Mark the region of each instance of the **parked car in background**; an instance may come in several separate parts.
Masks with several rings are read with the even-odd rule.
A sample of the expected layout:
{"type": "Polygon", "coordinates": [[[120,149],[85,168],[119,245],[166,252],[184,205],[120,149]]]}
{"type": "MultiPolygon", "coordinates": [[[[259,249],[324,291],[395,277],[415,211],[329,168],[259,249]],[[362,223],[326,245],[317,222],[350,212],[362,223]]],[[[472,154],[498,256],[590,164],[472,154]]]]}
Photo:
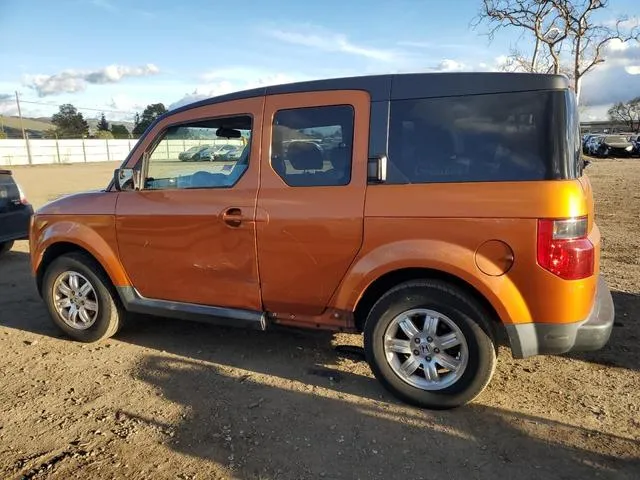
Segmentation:
{"type": "Polygon", "coordinates": [[[581,157],[577,101],[566,76],[504,73],[442,73],[365,76],[264,87],[208,99],[170,111],[150,126],[104,190],[67,196],[39,209],[32,223],[30,239],[31,264],[38,290],[54,323],[75,340],[94,343],[117,333],[127,311],[261,330],[277,325],[363,333],[366,359],[380,383],[399,398],[422,407],[451,408],[470,402],[488,385],[495,370],[497,346],[504,340],[515,358],[599,349],[609,341],[614,319],[614,304],[600,266],[601,233],[595,220],[592,188],[581,157]],[[164,138],[205,131],[222,139],[248,139],[238,160],[228,164],[170,165],[152,154],[164,138]],[[285,141],[311,137],[316,141],[285,141]]]}
{"type": "Polygon", "coordinates": [[[640,156],[640,135],[633,135],[629,137],[629,141],[633,144],[632,156],[640,156]]]}
{"type": "Polygon", "coordinates": [[[599,139],[603,136],[598,134],[594,134],[588,136],[588,137],[583,145],[583,153],[591,156],[595,156],[595,152],[599,143],[599,139]]]}
{"type": "Polygon", "coordinates": [[[20,186],[16,183],[11,171],[0,169],[0,256],[11,249],[15,240],[20,240],[28,238],[30,220],[33,213],[33,208],[27,200],[20,186]]]}
{"type": "Polygon", "coordinates": [[[582,150],[584,154],[590,154],[589,146],[593,138],[600,136],[597,134],[587,134],[582,137],[582,150]]]}
{"type": "Polygon", "coordinates": [[[635,146],[623,135],[607,135],[605,136],[598,137],[596,143],[592,145],[593,155],[601,157],[630,157],[635,146]]]}
{"type": "Polygon", "coordinates": [[[238,157],[243,148],[235,145],[227,144],[220,145],[209,146],[205,149],[197,153],[197,160],[204,161],[219,161],[225,158],[226,155],[231,152],[237,152],[238,157]]]}
{"type": "Polygon", "coordinates": [[[210,147],[209,145],[198,145],[192,147],[178,155],[178,159],[181,161],[192,161],[197,154],[202,151],[210,147]]]}
{"type": "Polygon", "coordinates": [[[214,159],[216,161],[231,161],[236,160],[240,156],[242,152],[244,147],[239,145],[228,145],[225,149],[221,151],[216,153],[214,159]]]}

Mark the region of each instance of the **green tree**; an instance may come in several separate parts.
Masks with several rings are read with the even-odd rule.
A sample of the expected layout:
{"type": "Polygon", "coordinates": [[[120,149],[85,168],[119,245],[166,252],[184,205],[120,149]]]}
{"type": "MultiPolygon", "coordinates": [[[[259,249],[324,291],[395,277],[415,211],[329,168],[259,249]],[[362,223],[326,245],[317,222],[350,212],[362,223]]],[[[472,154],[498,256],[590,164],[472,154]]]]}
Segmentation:
{"type": "Polygon", "coordinates": [[[136,113],[136,120],[135,125],[133,130],[133,134],[137,135],[141,135],[158,117],[167,112],[167,110],[163,103],[157,103],[155,104],[151,104],[146,107],[141,116],[136,113]]]}
{"type": "Polygon", "coordinates": [[[47,139],[53,139],[57,138],[58,134],[57,130],[54,128],[49,128],[43,132],[43,137],[47,139]]]}
{"type": "Polygon", "coordinates": [[[4,131],[0,131],[0,139],[6,139],[7,137],[7,135],[4,131]]]}
{"type": "Polygon", "coordinates": [[[114,137],[111,131],[107,130],[98,130],[95,135],[95,138],[102,139],[113,139],[114,137]]]}
{"type": "Polygon", "coordinates": [[[55,125],[58,136],[64,138],[79,138],[87,135],[89,130],[88,124],[81,113],[71,104],[64,104],[59,107],[59,112],[53,115],[51,122],[55,125]]]}
{"type": "Polygon", "coordinates": [[[117,138],[124,139],[129,138],[130,134],[128,130],[124,125],[116,124],[112,124],[111,127],[111,132],[113,136],[113,138],[117,138]]]}
{"type": "Polygon", "coordinates": [[[104,113],[101,113],[101,118],[97,125],[98,132],[99,131],[109,131],[109,124],[106,119],[104,113]]]}

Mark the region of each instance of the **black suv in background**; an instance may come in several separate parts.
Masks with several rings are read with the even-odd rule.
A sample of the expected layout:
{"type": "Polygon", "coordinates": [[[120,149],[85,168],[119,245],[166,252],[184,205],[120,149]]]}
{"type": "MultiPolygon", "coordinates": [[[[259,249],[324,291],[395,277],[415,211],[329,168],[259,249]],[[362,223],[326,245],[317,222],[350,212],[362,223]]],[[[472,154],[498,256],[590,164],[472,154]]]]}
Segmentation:
{"type": "Polygon", "coordinates": [[[11,249],[15,240],[27,239],[28,235],[30,220],[34,210],[25,197],[21,189],[14,179],[10,170],[0,170],[0,256],[11,249]]]}

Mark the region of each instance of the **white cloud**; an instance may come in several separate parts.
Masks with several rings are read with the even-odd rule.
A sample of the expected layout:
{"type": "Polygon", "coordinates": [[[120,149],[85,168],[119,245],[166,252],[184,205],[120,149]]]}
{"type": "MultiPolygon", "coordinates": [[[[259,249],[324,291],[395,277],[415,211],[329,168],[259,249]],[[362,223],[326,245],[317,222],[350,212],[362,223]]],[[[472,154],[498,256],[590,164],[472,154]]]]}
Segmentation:
{"type": "Polygon", "coordinates": [[[134,67],[118,65],[111,65],[100,69],[89,71],[66,70],[54,75],[25,75],[23,79],[23,84],[35,90],[40,97],[65,93],[75,93],[85,90],[88,84],[99,84],[116,83],[127,77],[135,77],[155,75],[160,72],[159,68],[153,64],[146,64],[146,65],[134,67]]]}
{"type": "Polygon", "coordinates": [[[614,39],[607,43],[607,49],[612,52],[623,51],[627,50],[630,46],[630,42],[623,42],[622,40],[618,39],[614,39]]]}
{"type": "Polygon", "coordinates": [[[250,67],[232,67],[204,73],[201,77],[206,83],[199,85],[190,93],[185,95],[179,100],[170,105],[168,109],[173,109],[184,105],[208,98],[242,90],[272,85],[276,85],[306,80],[309,79],[305,76],[301,75],[266,71],[254,69],[250,67]]]}
{"type": "Polygon", "coordinates": [[[267,34],[281,41],[288,43],[317,49],[329,52],[337,52],[360,56],[370,59],[386,62],[394,60],[400,53],[391,49],[374,48],[358,45],[350,41],[346,35],[327,31],[314,27],[310,27],[313,33],[298,31],[288,31],[277,29],[267,31],[267,34]]]}
{"type": "Polygon", "coordinates": [[[640,17],[632,17],[621,20],[619,24],[617,19],[612,19],[603,23],[609,27],[614,27],[618,26],[621,31],[629,31],[634,29],[640,27],[640,17]]]}
{"type": "Polygon", "coordinates": [[[461,62],[455,60],[449,59],[444,59],[435,67],[434,71],[441,72],[462,72],[460,71],[470,70],[470,67],[461,62]]]}
{"type": "Polygon", "coordinates": [[[12,94],[0,94],[0,115],[4,115],[11,116],[17,114],[17,108],[15,98],[12,94]]]}
{"type": "Polygon", "coordinates": [[[592,71],[585,75],[582,86],[582,101],[590,107],[607,107],[616,102],[626,101],[640,95],[640,43],[629,43],[624,49],[614,43],[608,46],[604,63],[595,67],[592,71]]]}

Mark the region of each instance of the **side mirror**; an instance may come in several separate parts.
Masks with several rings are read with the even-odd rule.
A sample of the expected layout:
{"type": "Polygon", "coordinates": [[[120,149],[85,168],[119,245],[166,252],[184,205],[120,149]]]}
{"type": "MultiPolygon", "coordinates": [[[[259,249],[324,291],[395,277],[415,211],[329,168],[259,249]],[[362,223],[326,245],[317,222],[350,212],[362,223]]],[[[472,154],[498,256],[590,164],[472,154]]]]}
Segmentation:
{"type": "Polygon", "coordinates": [[[130,168],[119,168],[114,171],[114,184],[117,191],[133,190],[137,190],[139,187],[139,182],[137,178],[135,170],[130,168]]]}
{"type": "Polygon", "coordinates": [[[368,159],[368,183],[384,183],[387,178],[387,169],[388,159],[386,155],[382,154],[368,159]]]}

